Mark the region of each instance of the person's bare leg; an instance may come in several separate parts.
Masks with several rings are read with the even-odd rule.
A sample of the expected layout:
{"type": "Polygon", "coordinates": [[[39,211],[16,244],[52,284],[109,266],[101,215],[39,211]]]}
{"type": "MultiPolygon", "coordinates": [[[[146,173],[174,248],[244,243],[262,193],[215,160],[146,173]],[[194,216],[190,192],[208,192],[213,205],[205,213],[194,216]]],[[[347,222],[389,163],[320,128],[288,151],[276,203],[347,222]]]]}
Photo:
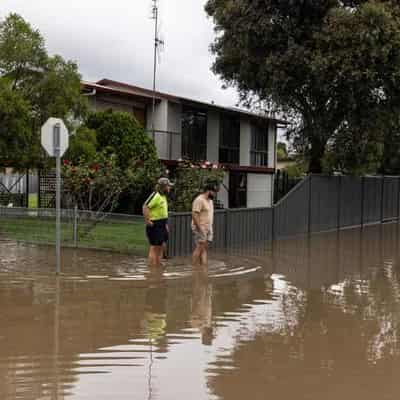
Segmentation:
{"type": "Polygon", "coordinates": [[[158,258],[159,264],[157,264],[161,267],[162,266],[162,262],[164,253],[164,247],[163,245],[159,247],[158,252],[158,258]]]}
{"type": "Polygon", "coordinates": [[[163,247],[161,246],[156,246],[156,266],[159,267],[161,266],[161,261],[162,257],[163,247]]]}
{"type": "Polygon", "coordinates": [[[148,264],[150,267],[154,266],[156,261],[155,258],[155,251],[154,246],[150,246],[149,250],[148,259],[148,264]]]}
{"type": "Polygon", "coordinates": [[[204,266],[208,266],[208,244],[209,243],[205,242],[202,247],[201,260],[201,265],[204,266]]]}
{"type": "Polygon", "coordinates": [[[149,255],[149,265],[153,267],[159,267],[161,263],[161,260],[162,246],[150,246],[149,255]]]}
{"type": "Polygon", "coordinates": [[[197,243],[192,255],[192,262],[193,266],[198,266],[200,264],[201,250],[200,245],[201,244],[197,243]]]}

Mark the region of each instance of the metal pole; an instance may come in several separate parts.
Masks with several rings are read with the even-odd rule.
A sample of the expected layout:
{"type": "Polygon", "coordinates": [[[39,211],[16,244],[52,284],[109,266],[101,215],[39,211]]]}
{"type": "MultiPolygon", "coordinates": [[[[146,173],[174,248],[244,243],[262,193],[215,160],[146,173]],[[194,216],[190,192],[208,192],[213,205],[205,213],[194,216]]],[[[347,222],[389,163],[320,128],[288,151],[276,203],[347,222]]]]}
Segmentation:
{"type": "Polygon", "coordinates": [[[57,400],[59,397],[59,351],[60,345],[59,347],[60,315],[60,295],[61,297],[60,289],[61,291],[60,284],[60,278],[57,276],[55,284],[55,292],[54,315],[54,339],[53,368],[55,380],[54,385],[54,400],[57,400]]]}
{"type": "Polygon", "coordinates": [[[365,178],[363,175],[361,178],[361,226],[363,229],[364,225],[364,220],[365,196],[365,178]]]}
{"type": "Polygon", "coordinates": [[[156,84],[157,62],[157,58],[158,36],[158,11],[157,0],[154,0],[153,9],[153,17],[155,21],[155,25],[154,48],[154,54],[153,77],[153,87],[152,110],[152,135],[154,141],[155,139],[155,98],[156,84]]]}
{"type": "Polygon", "coordinates": [[[61,200],[61,168],[60,145],[60,125],[56,124],[53,129],[53,141],[54,149],[56,160],[56,275],[60,274],[61,270],[61,220],[60,216],[61,200]]]}
{"type": "Polygon", "coordinates": [[[74,208],[73,225],[73,236],[74,246],[77,247],[78,235],[78,208],[76,204],[74,208]]]}

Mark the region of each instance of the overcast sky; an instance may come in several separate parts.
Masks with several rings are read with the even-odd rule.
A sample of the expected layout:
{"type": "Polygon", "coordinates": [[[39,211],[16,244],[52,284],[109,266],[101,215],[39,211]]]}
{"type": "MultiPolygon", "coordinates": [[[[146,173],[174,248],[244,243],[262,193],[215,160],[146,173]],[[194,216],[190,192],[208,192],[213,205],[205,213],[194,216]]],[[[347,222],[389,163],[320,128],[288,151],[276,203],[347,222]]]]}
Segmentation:
{"type": "MultiPolygon", "coordinates": [[[[49,52],[60,54],[65,58],[75,60],[78,64],[84,80],[95,80],[106,78],[134,84],[148,88],[152,87],[154,25],[151,19],[151,0],[0,0],[0,20],[11,12],[19,13],[36,28],[40,30],[46,41],[49,52]]],[[[166,45],[159,64],[158,85],[159,90],[204,101],[230,106],[236,105],[237,97],[234,90],[221,90],[222,83],[210,70],[213,58],[209,51],[209,46],[214,37],[213,24],[204,11],[205,0],[159,0],[161,33],[166,45]]]]}

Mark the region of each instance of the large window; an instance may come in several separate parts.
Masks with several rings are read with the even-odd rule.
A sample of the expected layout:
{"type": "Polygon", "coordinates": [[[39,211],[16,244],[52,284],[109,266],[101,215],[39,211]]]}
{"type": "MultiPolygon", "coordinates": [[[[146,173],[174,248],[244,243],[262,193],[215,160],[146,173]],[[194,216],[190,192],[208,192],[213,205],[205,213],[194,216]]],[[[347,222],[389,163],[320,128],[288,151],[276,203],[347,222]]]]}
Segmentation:
{"type": "Polygon", "coordinates": [[[252,124],[251,131],[251,146],[250,157],[251,165],[258,166],[268,166],[268,128],[266,124],[252,124]]]}
{"type": "Polygon", "coordinates": [[[182,116],[182,157],[195,161],[199,161],[206,160],[207,156],[207,113],[200,110],[192,108],[184,108],[182,116]]]}
{"type": "Polygon", "coordinates": [[[222,115],[220,121],[220,133],[219,156],[219,162],[224,163],[239,164],[240,152],[240,119],[233,116],[227,115],[222,115]]]}

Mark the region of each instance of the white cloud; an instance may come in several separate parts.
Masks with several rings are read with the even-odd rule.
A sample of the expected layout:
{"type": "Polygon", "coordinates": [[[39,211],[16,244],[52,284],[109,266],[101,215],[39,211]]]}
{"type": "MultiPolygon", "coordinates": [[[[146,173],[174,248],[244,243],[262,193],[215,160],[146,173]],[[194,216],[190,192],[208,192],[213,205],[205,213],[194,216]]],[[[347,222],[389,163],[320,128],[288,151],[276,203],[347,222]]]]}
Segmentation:
{"type": "MultiPolygon", "coordinates": [[[[151,0],[145,0],[50,0],[0,0],[0,18],[3,19],[10,11],[19,13],[44,35],[49,51],[78,62],[83,77],[88,80],[107,78],[144,86],[148,88],[152,88],[153,44],[154,22],[150,19],[151,11],[151,0]]],[[[205,0],[160,0],[161,33],[166,43],[159,66],[158,90],[205,101],[214,101],[221,104],[231,106],[237,102],[237,96],[233,90],[221,90],[221,81],[210,71],[212,56],[209,52],[209,46],[214,37],[212,21],[208,19],[204,10],[205,0]]]]}

